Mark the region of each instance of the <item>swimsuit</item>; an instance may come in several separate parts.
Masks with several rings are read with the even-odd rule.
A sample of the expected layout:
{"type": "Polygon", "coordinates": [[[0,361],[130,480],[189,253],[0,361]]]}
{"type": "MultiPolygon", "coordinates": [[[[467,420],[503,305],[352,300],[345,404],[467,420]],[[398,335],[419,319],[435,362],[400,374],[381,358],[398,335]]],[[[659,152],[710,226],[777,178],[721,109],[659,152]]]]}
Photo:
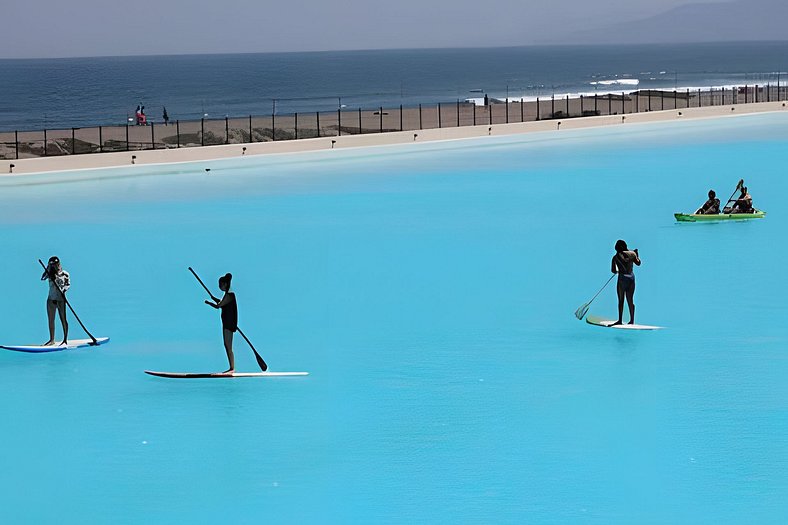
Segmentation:
{"type": "Polygon", "coordinates": [[[64,297],[63,293],[69,289],[70,285],[70,277],[67,271],[61,271],[53,279],[49,279],[49,289],[48,300],[55,302],[59,302],[63,301],[64,297]]]}
{"type": "Polygon", "coordinates": [[[221,306],[221,319],[223,328],[234,333],[237,329],[238,320],[237,305],[234,293],[230,292],[227,294],[230,299],[225,305],[221,306]]]}

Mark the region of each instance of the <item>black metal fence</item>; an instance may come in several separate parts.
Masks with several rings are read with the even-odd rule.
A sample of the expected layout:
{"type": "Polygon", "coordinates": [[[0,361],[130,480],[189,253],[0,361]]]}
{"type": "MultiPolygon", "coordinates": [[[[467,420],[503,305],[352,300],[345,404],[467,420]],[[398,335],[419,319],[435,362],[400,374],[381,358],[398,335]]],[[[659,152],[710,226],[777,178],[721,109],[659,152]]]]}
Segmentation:
{"type": "Polygon", "coordinates": [[[640,90],[627,93],[558,98],[554,96],[527,101],[501,101],[490,99],[489,104],[481,106],[462,101],[407,107],[342,109],[309,113],[206,119],[160,124],[91,127],[26,131],[0,132],[0,159],[13,159],[123,151],[131,151],[303,139],[307,138],[392,132],[399,131],[524,122],[601,115],[614,115],[683,108],[779,101],[786,100],[788,86],[768,84],[692,91],[640,90]]]}

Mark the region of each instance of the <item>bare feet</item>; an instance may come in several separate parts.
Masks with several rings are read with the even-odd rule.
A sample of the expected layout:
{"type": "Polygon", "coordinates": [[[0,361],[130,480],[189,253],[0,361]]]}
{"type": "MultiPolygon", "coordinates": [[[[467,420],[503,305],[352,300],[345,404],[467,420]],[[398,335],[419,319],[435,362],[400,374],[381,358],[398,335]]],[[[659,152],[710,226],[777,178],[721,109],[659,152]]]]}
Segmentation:
{"type": "Polygon", "coordinates": [[[634,322],[634,320],[630,320],[631,321],[627,324],[632,325],[636,324],[634,322]]]}
{"type": "Polygon", "coordinates": [[[50,346],[54,345],[54,340],[50,340],[48,341],[41,346],[50,346]]]}
{"type": "Polygon", "coordinates": [[[623,324],[621,320],[619,320],[608,326],[614,326],[621,325],[623,324]]]}
{"type": "Polygon", "coordinates": [[[236,371],[232,368],[229,369],[223,372],[220,373],[223,375],[229,375],[234,373],[236,371]]]}
{"type": "Polygon", "coordinates": [[[60,343],[62,346],[66,346],[68,344],[66,339],[65,339],[60,343]]]}

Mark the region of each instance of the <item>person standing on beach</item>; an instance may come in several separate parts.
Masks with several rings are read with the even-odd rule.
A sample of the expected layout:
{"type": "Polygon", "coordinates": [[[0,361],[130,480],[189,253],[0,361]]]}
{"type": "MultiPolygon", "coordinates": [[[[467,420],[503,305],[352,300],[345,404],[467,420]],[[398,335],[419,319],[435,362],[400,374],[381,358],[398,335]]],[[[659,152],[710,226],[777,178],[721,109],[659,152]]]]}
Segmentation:
{"type": "Polygon", "coordinates": [[[50,337],[44,346],[54,345],[55,339],[55,326],[54,319],[56,309],[59,315],[64,333],[62,344],[67,344],[68,332],[68,323],[66,317],[65,293],[70,287],[70,277],[69,273],[63,270],[58,256],[52,256],[49,260],[46,269],[41,276],[41,280],[49,280],[49,289],[46,303],[47,309],[48,325],[50,337]]]}
{"type": "Polygon", "coordinates": [[[169,116],[167,112],[166,107],[163,107],[163,119],[165,126],[167,126],[169,121],[169,116]]]}
{"type": "Polygon", "coordinates": [[[720,214],[720,200],[716,198],[716,194],[713,189],[708,192],[709,199],[696,211],[696,214],[720,214]]]}
{"type": "Polygon", "coordinates": [[[237,304],[235,294],[230,289],[232,275],[228,273],[219,278],[218,284],[224,295],[221,300],[211,296],[213,302],[206,300],[205,304],[221,310],[222,329],[224,346],[226,351],[229,364],[229,369],[222,373],[227,374],[234,373],[233,334],[238,330],[238,319],[237,304]]]}
{"type": "Polygon", "coordinates": [[[633,264],[640,266],[641,262],[637,249],[629,251],[626,242],[622,240],[618,240],[615,245],[616,254],[612,257],[611,268],[612,273],[618,274],[617,292],[618,298],[618,320],[612,326],[623,324],[622,320],[624,300],[626,298],[629,307],[630,317],[629,324],[634,324],[635,312],[635,306],[633,300],[635,289],[635,278],[633,270],[633,264]]]}

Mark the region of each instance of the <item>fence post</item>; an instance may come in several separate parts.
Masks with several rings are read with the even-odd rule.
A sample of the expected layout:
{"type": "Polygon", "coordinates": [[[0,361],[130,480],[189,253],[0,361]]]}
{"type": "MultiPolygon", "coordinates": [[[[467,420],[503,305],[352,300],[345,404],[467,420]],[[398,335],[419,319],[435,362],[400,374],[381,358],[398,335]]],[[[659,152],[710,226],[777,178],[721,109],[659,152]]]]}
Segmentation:
{"type": "Polygon", "coordinates": [[[254,142],[253,139],[252,117],[250,114],[249,117],[249,142],[252,143],[254,142]]]}
{"type": "Polygon", "coordinates": [[[555,114],[555,97],[554,93],[551,97],[551,118],[554,118],[555,114]]]}
{"type": "MultiPolygon", "coordinates": [[[[45,128],[43,132],[44,134],[44,147],[43,152],[44,156],[48,156],[47,147],[47,131],[45,128]]],[[[127,151],[128,149],[128,129],[127,131],[127,151]]]]}
{"type": "Polygon", "coordinates": [[[442,128],[441,109],[441,103],[438,103],[437,109],[437,113],[438,119],[439,129],[442,128]]]}
{"type": "Polygon", "coordinates": [[[419,104],[419,129],[421,130],[423,129],[422,118],[422,106],[423,105],[419,104]]]}
{"type": "Polygon", "coordinates": [[[383,131],[383,110],[382,106],[380,107],[379,108],[379,123],[380,133],[384,132],[383,131]]]}
{"type": "Polygon", "coordinates": [[[714,89],[712,86],[710,89],[710,106],[714,106],[714,89]]]}
{"type": "Polygon", "coordinates": [[[295,140],[298,140],[298,115],[297,111],[294,115],[294,130],[295,140]]]}
{"type": "Polygon", "coordinates": [[[71,154],[74,155],[75,153],[75,128],[73,127],[71,128],[72,132],[71,137],[72,137],[72,141],[71,154]]]}
{"type": "Polygon", "coordinates": [[[202,117],[201,120],[201,146],[204,146],[204,117],[202,117]]]}
{"type": "Polygon", "coordinates": [[[151,143],[152,149],[156,150],[155,145],[155,139],[154,128],[154,124],[152,121],[150,125],[151,135],[151,143]]]}
{"type": "Polygon", "coordinates": [[[18,160],[19,158],[19,147],[18,130],[15,130],[15,159],[18,160]]]}
{"type": "Polygon", "coordinates": [[[358,113],[358,118],[359,130],[359,134],[363,134],[362,123],[362,110],[359,106],[358,113]]]}
{"type": "Polygon", "coordinates": [[[404,105],[400,104],[400,131],[403,131],[403,106],[404,105]]]}
{"type": "Polygon", "coordinates": [[[664,110],[664,90],[660,90],[660,96],[661,106],[661,110],[664,110]]]}
{"type": "Polygon", "coordinates": [[[612,115],[612,93],[608,93],[608,115],[612,115]]]}
{"type": "Polygon", "coordinates": [[[686,106],[688,109],[690,105],[690,91],[688,87],[687,89],[686,106]]]}
{"type": "Polygon", "coordinates": [[[473,106],[473,125],[476,126],[476,104],[474,101],[473,106]]]}
{"type": "Polygon", "coordinates": [[[569,95],[566,95],[566,116],[568,117],[570,116],[569,101],[569,95]]]}
{"type": "Polygon", "coordinates": [[[102,126],[99,126],[99,152],[103,152],[103,131],[102,126]]]}
{"type": "Polygon", "coordinates": [[[509,100],[507,95],[506,104],[505,102],[506,107],[505,114],[505,121],[508,125],[509,121],[509,100]]]}
{"type": "Polygon", "coordinates": [[[582,94],[580,96],[580,102],[581,116],[584,116],[584,98],[582,94]]]}
{"type": "Polygon", "coordinates": [[[276,140],[275,135],[275,113],[272,112],[272,141],[274,141],[276,140]]]}
{"type": "Polygon", "coordinates": [[[337,128],[338,136],[341,136],[341,109],[338,108],[337,112],[338,124],[337,128]]]}
{"type": "Polygon", "coordinates": [[[317,111],[316,114],[317,135],[318,139],[321,135],[320,134],[320,126],[319,115],[319,111],[317,111]]]}
{"type": "Polygon", "coordinates": [[[521,96],[520,103],[520,108],[521,122],[524,122],[524,109],[522,97],[521,96]]]}
{"type": "Polygon", "coordinates": [[[652,90],[648,90],[648,110],[649,112],[652,111],[652,102],[651,104],[652,96],[652,90]]]}
{"type": "Polygon", "coordinates": [[[748,87],[749,86],[745,85],[745,99],[744,103],[747,104],[748,102],[748,87]]]}
{"type": "Polygon", "coordinates": [[[229,120],[227,115],[225,118],[226,137],[225,144],[229,144],[229,120]]]}
{"type": "Polygon", "coordinates": [[[536,102],[536,121],[540,121],[540,101],[539,97],[537,97],[536,102]]]}
{"type": "Polygon", "coordinates": [[[759,88],[757,84],[756,83],[754,90],[754,101],[756,104],[759,100],[758,99],[758,90],[759,88]]]}
{"type": "Polygon", "coordinates": [[[180,140],[179,121],[180,120],[176,120],[176,149],[178,149],[181,147],[180,140]]]}
{"type": "Polygon", "coordinates": [[[460,127],[460,102],[458,98],[457,101],[456,105],[457,115],[457,127],[460,127]]]}

